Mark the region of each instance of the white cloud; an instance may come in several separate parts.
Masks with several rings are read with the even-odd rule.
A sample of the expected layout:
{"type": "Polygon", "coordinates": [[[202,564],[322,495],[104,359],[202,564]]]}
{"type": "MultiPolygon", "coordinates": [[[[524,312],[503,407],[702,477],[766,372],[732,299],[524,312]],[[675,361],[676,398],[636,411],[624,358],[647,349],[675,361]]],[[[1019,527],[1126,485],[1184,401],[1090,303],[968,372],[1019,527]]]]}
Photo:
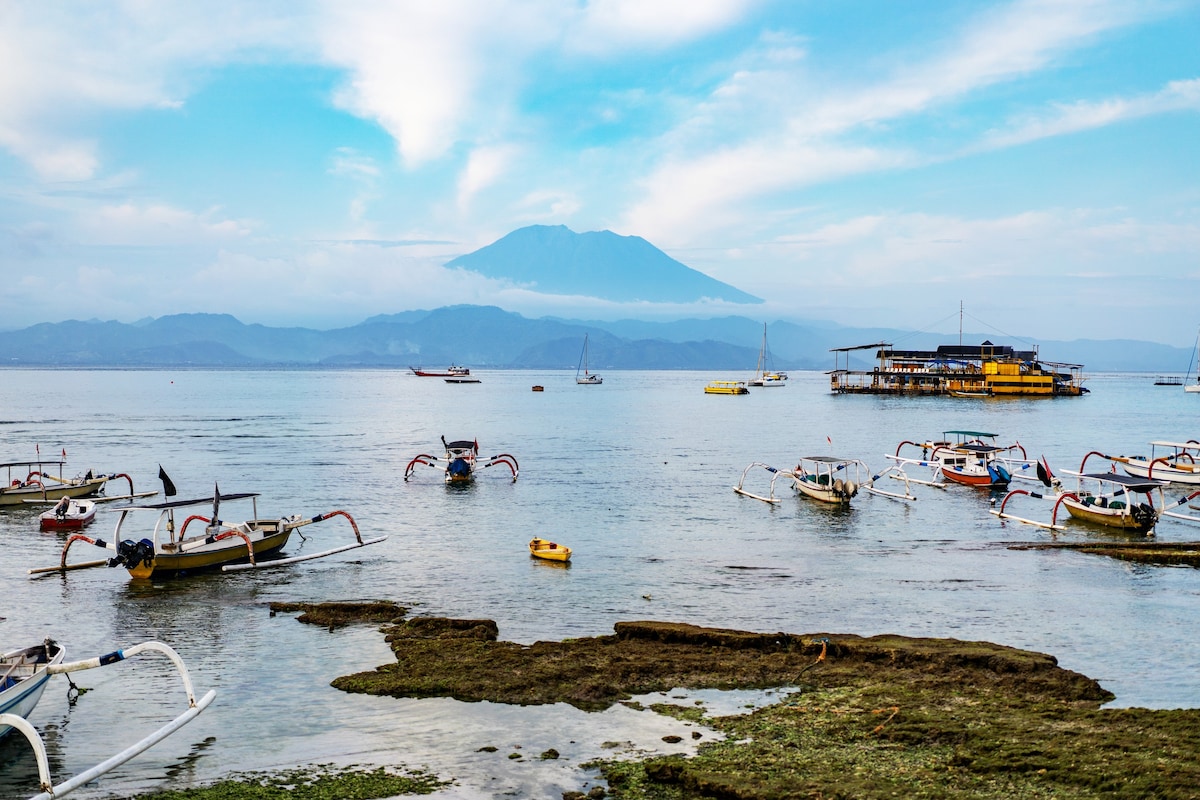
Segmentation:
{"type": "MultiPolygon", "coordinates": [[[[659,141],[663,159],[642,183],[643,195],[625,212],[624,225],[653,239],[677,245],[702,241],[710,235],[750,224],[759,211],[747,205],[751,201],[856,174],[894,169],[945,158],[948,154],[888,152],[885,148],[843,144],[845,137],[869,135],[878,125],[906,117],[994,84],[1029,75],[1109,29],[1134,21],[1136,10],[1112,0],[1028,0],[983,13],[952,42],[915,61],[905,60],[877,84],[854,87],[825,82],[804,72],[807,66],[802,50],[788,37],[764,36],[753,68],[739,69],[694,110],[693,115],[659,141]],[[740,136],[740,143],[712,149],[714,137],[726,142],[740,136]],[[734,129],[720,120],[747,121],[754,124],[734,129]]],[[[1195,92],[1190,82],[1173,88],[1156,106],[1189,103],[1195,92]]]]}
{"type": "Polygon", "coordinates": [[[1079,132],[1139,118],[1179,111],[1200,111],[1200,79],[1171,82],[1157,93],[1129,98],[1111,98],[1100,101],[1056,105],[1046,115],[1022,119],[1005,130],[993,132],[984,137],[976,149],[995,149],[1014,146],[1046,138],[1079,132]]]}
{"type": "Polygon", "coordinates": [[[104,206],[82,216],[79,221],[80,234],[89,244],[104,245],[149,246],[203,244],[247,237],[255,226],[251,221],[222,218],[217,208],[197,213],[160,204],[150,205],[125,204],[104,206]]]}
{"type": "Polygon", "coordinates": [[[634,46],[662,49],[718,31],[739,20],[758,0],[612,0],[591,0],[582,7],[579,17],[569,34],[571,46],[582,51],[619,50],[634,46]]]}
{"type": "Polygon", "coordinates": [[[461,211],[467,211],[475,195],[490,186],[508,170],[510,164],[518,153],[518,149],[510,145],[497,145],[474,148],[470,155],[458,181],[458,206],[461,211]]]}

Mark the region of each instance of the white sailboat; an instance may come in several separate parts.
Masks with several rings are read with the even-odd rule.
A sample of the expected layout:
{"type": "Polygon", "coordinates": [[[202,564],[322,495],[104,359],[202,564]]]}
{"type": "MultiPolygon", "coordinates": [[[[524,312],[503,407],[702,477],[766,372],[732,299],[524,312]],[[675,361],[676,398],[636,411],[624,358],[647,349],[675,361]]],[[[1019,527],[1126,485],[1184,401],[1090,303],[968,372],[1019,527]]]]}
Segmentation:
{"type": "Polygon", "coordinates": [[[779,386],[785,386],[788,378],[787,373],[770,369],[770,358],[767,346],[767,326],[764,322],[763,337],[755,377],[749,382],[750,386],[760,387],[779,386]]]}
{"type": "Polygon", "coordinates": [[[1194,347],[1192,356],[1189,362],[1188,375],[1185,379],[1184,388],[1186,392],[1193,393],[1200,393],[1200,362],[1198,362],[1196,357],[1200,349],[1200,331],[1198,331],[1196,344],[1194,347]],[[1187,382],[1192,373],[1192,368],[1194,364],[1196,367],[1195,379],[1190,382],[1187,382]]]}
{"type": "Polygon", "coordinates": [[[579,364],[577,370],[576,383],[582,385],[598,385],[603,383],[602,378],[597,374],[588,372],[588,337],[586,333],[579,364]]]}

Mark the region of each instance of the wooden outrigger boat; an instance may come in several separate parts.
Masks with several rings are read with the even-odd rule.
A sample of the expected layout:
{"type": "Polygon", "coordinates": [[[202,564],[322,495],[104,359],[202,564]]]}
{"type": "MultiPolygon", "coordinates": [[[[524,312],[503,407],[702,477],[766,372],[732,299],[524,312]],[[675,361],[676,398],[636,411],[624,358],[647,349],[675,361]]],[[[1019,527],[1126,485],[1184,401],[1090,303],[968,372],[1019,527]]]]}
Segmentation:
{"type": "Polygon", "coordinates": [[[478,468],[487,468],[501,464],[510,468],[513,482],[517,479],[520,470],[515,457],[506,453],[490,456],[483,465],[479,467],[478,440],[459,440],[448,442],[443,435],[441,439],[446,454],[441,458],[428,454],[421,454],[413,458],[405,468],[404,479],[407,483],[419,465],[443,469],[445,483],[450,484],[460,484],[472,481],[478,468]]]}
{"type": "Polygon", "coordinates": [[[910,492],[906,476],[896,467],[890,467],[879,474],[873,475],[865,463],[859,460],[825,456],[802,457],[795,470],[782,470],[761,462],[753,462],[745,468],[738,483],[733,489],[736,494],[776,505],[782,500],[775,496],[775,486],[779,476],[790,480],[794,491],[824,502],[847,506],[860,489],[869,493],[900,500],[911,501],[916,499],[910,492]],[[764,469],[772,475],[768,495],[756,494],[745,488],[747,476],[756,467],[764,469]],[[899,471],[901,480],[905,480],[906,486],[904,495],[875,488],[875,481],[894,471],[899,471]]]}
{"type": "Polygon", "coordinates": [[[78,530],[94,522],[97,507],[94,501],[87,499],[77,499],[62,497],[53,508],[42,513],[39,518],[40,529],[44,531],[78,530]]]}
{"type": "Polygon", "coordinates": [[[1121,465],[1122,469],[1129,475],[1144,478],[1151,478],[1192,485],[1200,485],[1200,442],[1192,439],[1187,442],[1156,441],[1150,443],[1152,452],[1147,456],[1104,456],[1110,460],[1121,465]]]}
{"type": "Polygon", "coordinates": [[[570,560],[572,553],[571,548],[543,539],[534,537],[528,544],[531,556],[547,560],[565,562],[570,560]]]}
{"type": "Polygon", "coordinates": [[[1196,522],[1200,519],[1171,511],[1200,495],[1200,489],[1169,504],[1164,493],[1167,481],[1121,474],[1116,472],[1083,472],[1091,455],[1106,456],[1094,451],[1085,456],[1078,471],[1062,471],[1076,479],[1076,489],[1065,491],[1061,481],[1052,474],[1044,461],[1038,465],[1039,478],[1053,492],[1046,494],[1017,489],[1008,493],[998,508],[990,512],[1002,519],[1009,519],[1053,530],[1064,529],[1058,522],[1058,509],[1064,506],[1072,518],[1104,527],[1150,535],[1162,516],[1166,515],[1196,522]],[[1040,499],[1051,499],[1055,501],[1050,524],[1015,516],[1006,512],[1007,503],[1018,494],[1040,499]]]}
{"type": "Polygon", "coordinates": [[[932,471],[929,481],[911,479],[915,482],[944,488],[944,481],[988,489],[1004,489],[1016,477],[1034,478],[1021,474],[1036,467],[1036,462],[1028,460],[1024,447],[1017,443],[1004,447],[996,443],[998,434],[978,431],[957,430],[944,432],[942,440],[929,440],[920,444],[910,441],[903,441],[898,445],[895,453],[884,456],[902,467],[927,467],[932,471]],[[900,455],[905,446],[920,447],[922,452],[919,459],[900,455]],[[1021,459],[1007,457],[1003,454],[1020,450],[1021,459]]]}
{"type": "MultiPolygon", "coordinates": [[[[41,644],[6,653],[0,656],[0,719],[7,716],[27,717],[39,701],[50,678],[49,667],[60,664],[64,657],[64,650],[52,640],[47,640],[41,644]]],[[[12,729],[10,725],[0,725],[0,737],[6,736],[12,729]]]]}
{"type": "Polygon", "coordinates": [[[64,544],[59,566],[29,570],[30,574],[60,572],[97,566],[124,567],[135,580],[176,576],[193,572],[217,569],[228,571],[276,567],[321,557],[384,541],[387,537],[364,540],[354,519],[345,511],[337,510],[306,518],[296,515],[277,518],[259,518],[257,510],[257,493],[222,494],[216,488],[212,497],[127,507],[121,509],[111,542],[79,533],[71,535],[64,544]],[[336,516],[346,517],[353,530],[356,542],[325,551],[288,558],[273,558],[287,543],[294,530],[336,516]],[[113,556],[105,560],[69,564],[68,553],[77,541],[113,551],[113,556]],[[250,519],[235,523],[222,520],[219,515],[221,503],[251,500],[252,514],[250,519]],[[140,520],[150,516],[155,520],[149,534],[141,538],[126,531],[134,517],[140,520]],[[211,516],[188,514],[181,524],[177,526],[176,514],[212,504],[211,516]],[[201,523],[192,529],[192,536],[188,535],[192,523],[201,523]]]}
{"type": "Polygon", "coordinates": [[[6,475],[0,486],[0,506],[55,502],[65,497],[70,498],[94,497],[102,492],[109,481],[124,478],[129,484],[129,494],[122,500],[144,495],[135,495],[132,478],[125,473],[97,474],[90,470],[82,477],[68,478],[62,477],[65,460],[41,460],[11,462],[0,464],[6,475]]]}
{"type": "Polygon", "coordinates": [[[34,796],[32,800],[51,800],[62,797],[132,759],[178,730],[197,716],[214,701],[216,693],[213,689],[197,700],[187,668],[177,652],[161,642],[145,642],[93,658],[64,663],[64,648],[48,638],[44,643],[0,656],[0,713],[0,737],[16,730],[25,737],[34,751],[38,768],[41,793],[34,796]],[[187,699],[187,709],[157,730],[101,763],[57,785],[53,783],[45,744],[37,730],[26,718],[36,704],[51,676],[115,664],[145,652],[158,652],[168,657],[180,673],[187,699]]]}

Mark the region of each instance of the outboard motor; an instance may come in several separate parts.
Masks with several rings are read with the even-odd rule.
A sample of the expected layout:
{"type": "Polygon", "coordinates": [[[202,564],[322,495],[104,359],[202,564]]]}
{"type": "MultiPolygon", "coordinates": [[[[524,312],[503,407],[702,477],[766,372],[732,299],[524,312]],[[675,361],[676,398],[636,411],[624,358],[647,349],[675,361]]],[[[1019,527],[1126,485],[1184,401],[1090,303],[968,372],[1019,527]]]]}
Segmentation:
{"type": "Polygon", "coordinates": [[[149,567],[154,557],[154,549],[153,542],[148,539],[143,539],[136,542],[132,540],[124,540],[118,543],[116,556],[108,560],[107,565],[111,567],[123,566],[128,569],[133,569],[143,564],[149,567]]]}

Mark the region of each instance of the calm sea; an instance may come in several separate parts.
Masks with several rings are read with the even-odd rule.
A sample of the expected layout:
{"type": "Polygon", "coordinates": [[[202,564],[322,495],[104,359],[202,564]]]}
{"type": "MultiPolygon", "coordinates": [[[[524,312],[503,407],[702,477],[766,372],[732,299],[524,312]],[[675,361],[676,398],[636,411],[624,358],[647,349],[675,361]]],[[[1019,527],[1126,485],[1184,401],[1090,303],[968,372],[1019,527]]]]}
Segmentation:
{"type": "MultiPolygon", "coordinates": [[[[267,611],[270,600],[393,599],[421,615],[495,618],[503,638],[523,642],[608,634],[619,620],[656,619],[760,631],[855,633],[980,639],[1054,654],[1062,666],[1092,676],[1117,695],[1114,705],[1166,708],[1200,706],[1200,570],[1142,566],[1066,551],[1013,551],[1005,543],[1050,540],[1046,531],[994,518],[987,492],[914,486],[915,504],[861,494],[847,511],[788,496],[776,507],[738,496],[731,489],[751,461],[789,468],[799,455],[832,454],[863,459],[878,473],[901,440],[925,440],[951,428],[992,431],[1061,469],[1075,469],[1086,452],[1144,453],[1150,440],[1199,438],[1200,397],[1140,375],[1092,376],[1086,397],[1023,401],[832,396],[824,373],[794,373],[790,385],[737,397],[704,395],[707,380],[748,376],[691,372],[606,372],[601,386],[575,386],[573,372],[477,372],[482,383],[457,385],[390,371],[0,371],[0,462],[68,451],[68,474],[124,472],[139,491],[157,489],[160,464],[186,496],[258,491],[261,516],[348,510],[367,537],[388,535],[382,544],[276,570],[186,578],[145,587],[108,568],[30,579],[26,570],[57,563],[63,539],[37,530],[37,508],[0,510],[1,643],[6,651],[53,636],[75,660],[150,639],[164,640],[184,655],[199,693],[216,688],[217,703],[182,731],[82,792],[93,797],[126,794],[245,771],[321,763],[424,765],[459,782],[442,797],[547,797],[581,785],[580,762],[606,752],[600,744],[617,740],[636,750],[667,749],[660,737],[684,724],[623,708],[591,715],[566,707],[522,708],[441,700],[410,701],[345,695],[327,686],[334,677],[391,661],[387,647],[371,626],[328,632],[267,611]],[[511,453],[521,465],[515,484],[504,467],[488,470],[468,489],[450,489],[428,468],[404,483],[404,466],[418,453],[440,454],[440,437],[477,439],[484,455],[511,453]],[[569,569],[530,559],[525,544],[536,535],[574,548],[569,569]],[[551,746],[563,755],[550,763],[535,756],[551,746]]],[[[75,677],[89,691],[69,707],[63,678],[55,678],[31,719],[46,736],[56,781],[91,766],[179,712],[183,693],[164,661],[148,656],[75,677]]],[[[37,777],[24,743],[10,736],[0,747],[0,797],[33,793],[37,777]]],[[[349,541],[349,527],[337,519],[303,529],[310,540],[293,539],[289,554],[319,551],[349,541]]],[[[1158,527],[1160,540],[1200,540],[1200,526],[1171,520],[1158,527]]],[[[105,505],[89,534],[110,538],[118,502],[105,505]]],[[[1028,499],[1015,511],[1047,519],[1050,508],[1028,499]]],[[[1106,535],[1072,526],[1063,540],[1106,535]]],[[[79,545],[78,560],[102,557],[101,550],[79,545]]],[[[768,473],[756,470],[753,488],[766,492],[768,473]]],[[[716,705],[729,697],[712,692],[699,700],[716,705]]]]}

